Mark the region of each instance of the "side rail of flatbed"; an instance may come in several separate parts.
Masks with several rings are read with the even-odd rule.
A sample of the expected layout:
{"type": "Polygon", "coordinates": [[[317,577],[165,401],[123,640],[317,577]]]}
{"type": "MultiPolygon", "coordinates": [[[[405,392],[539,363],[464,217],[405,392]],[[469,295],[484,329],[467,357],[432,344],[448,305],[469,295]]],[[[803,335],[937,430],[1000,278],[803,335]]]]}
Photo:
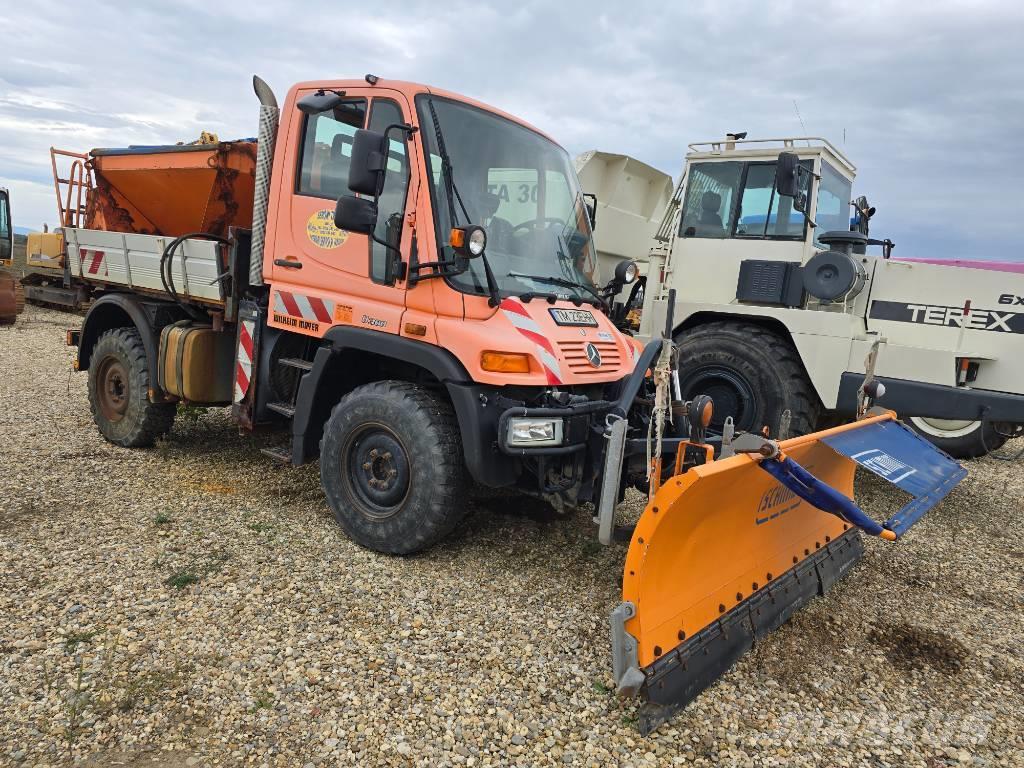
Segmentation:
{"type": "MultiPolygon", "coordinates": [[[[167,293],[161,275],[161,260],[166,248],[175,240],[171,237],[123,233],[64,227],[71,276],[91,283],[121,286],[137,291],[167,293]]],[[[223,246],[207,239],[186,239],[177,246],[170,258],[169,276],[172,289],[184,301],[219,304],[225,301],[223,276],[225,259],[222,252],[223,246]]]]}

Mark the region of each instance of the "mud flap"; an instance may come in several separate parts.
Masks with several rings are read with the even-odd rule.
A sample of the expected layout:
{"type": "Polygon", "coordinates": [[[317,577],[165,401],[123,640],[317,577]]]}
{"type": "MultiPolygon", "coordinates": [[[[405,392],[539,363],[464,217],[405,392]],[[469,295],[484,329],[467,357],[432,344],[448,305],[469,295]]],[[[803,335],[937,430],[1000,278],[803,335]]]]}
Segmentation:
{"type": "MultiPolygon", "coordinates": [[[[633,651],[628,664],[621,659],[615,670],[622,694],[636,692],[647,701],[641,710],[640,729],[647,734],[715,681],[760,638],[778,627],[811,599],[828,591],[864,554],[858,526],[842,516],[826,512],[776,480],[762,465],[763,459],[741,454],[696,467],[663,483],[639,520],[624,564],[623,601],[630,609],[613,615],[613,645],[616,638],[615,622],[622,623],[617,634],[633,651]],[[618,678],[618,674],[630,667],[635,670],[627,681],[618,678]]],[[[852,504],[854,471],[877,457],[873,465],[890,471],[890,480],[906,490],[914,475],[931,477],[919,487],[908,515],[902,511],[885,524],[908,525],[950,490],[962,476],[962,468],[927,444],[928,452],[904,441],[900,425],[888,414],[781,442],[782,454],[813,480],[852,504]],[[905,468],[897,472],[896,464],[864,451],[881,451],[905,468]],[[839,438],[857,434],[857,440],[839,438]]]]}

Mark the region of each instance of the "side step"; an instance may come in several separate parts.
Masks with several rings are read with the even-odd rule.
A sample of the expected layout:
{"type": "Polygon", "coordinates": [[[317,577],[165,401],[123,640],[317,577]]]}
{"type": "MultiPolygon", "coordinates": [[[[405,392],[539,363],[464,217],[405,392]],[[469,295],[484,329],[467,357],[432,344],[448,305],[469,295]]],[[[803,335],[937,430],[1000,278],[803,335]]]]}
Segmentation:
{"type": "Polygon", "coordinates": [[[278,362],[280,365],[297,369],[304,371],[311,371],[313,366],[313,361],[297,358],[280,358],[278,362]]]}
{"type": "Polygon", "coordinates": [[[262,454],[281,463],[287,464],[291,464],[291,453],[287,447],[271,447],[260,449],[262,454]]]}
{"type": "Polygon", "coordinates": [[[286,417],[291,418],[295,415],[295,408],[292,404],[281,402],[270,402],[265,406],[269,409],[286,417]]]}

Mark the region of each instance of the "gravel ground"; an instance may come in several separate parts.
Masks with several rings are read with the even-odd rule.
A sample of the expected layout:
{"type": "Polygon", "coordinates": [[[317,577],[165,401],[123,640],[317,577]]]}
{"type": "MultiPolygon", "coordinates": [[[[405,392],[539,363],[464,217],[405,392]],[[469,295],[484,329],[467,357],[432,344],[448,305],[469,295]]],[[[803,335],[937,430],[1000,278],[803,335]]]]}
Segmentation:
{"type": "MultiPolygon", "coordinates": [[[[180,418],[168,440],[152,450],[124,451],[102,441],[90,420],[84,375],[69,374],[73,352],[63,345],[63,329],[77,324],[76,316],[30,307],[14,327],[0,328],[0,643],[0,763],[14,765],[591,765],[1024,765],[1024,584],[1023,466],[984,460],[970,463],[970,477],[897,546],[869,541],[867,559],[825,599],[816,601],[762,644],[673,721],[645,739],[635,730],[636,705],[611,696],[606,616],[617,602],[624,548],[599,548],[586,515],[548,520],[478,512],[450,540],[421,556],[399,560],[362,550],[343,537],[321,496],[317,467],[279,468],[262,457],[220,410],[180,418]]],[[[869,508],[891,503],[883,484],[861,480],[860,496],[869,508]]]]}

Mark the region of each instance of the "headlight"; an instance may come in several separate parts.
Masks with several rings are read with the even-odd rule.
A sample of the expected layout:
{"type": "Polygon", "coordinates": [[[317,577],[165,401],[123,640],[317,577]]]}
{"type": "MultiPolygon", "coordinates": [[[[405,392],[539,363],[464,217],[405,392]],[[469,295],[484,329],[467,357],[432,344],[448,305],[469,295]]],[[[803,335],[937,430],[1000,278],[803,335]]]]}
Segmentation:
{"type": "Polygon", "coordinates": [[[466,227],[455,227],[450,232],[449,243],[456,253],[468,258],[480,257],[485,251],[487,238],[485,229],[477,225],[471,225],[466,227]]]}
{"type": "Polygon", "coordinates": [[[562,444],[563,432],[563,423],[562,419],[517,417],[509,419],[508,425],[507,444],[511,446],[531,446],[535,447],[557,445],[562,444]]]}
{"type": "Polygon", "coordinates": [[[470,229],[468,240],[468,247],[471,255],[478,256],[483,253],[486,246],[486,235],[483,228],[475,227],[470,229]]]}
{"type": "Polygon", "coordinates": [[[635,280],[638,274],[638,267],[635,261],[622,261],[617,264],[615,270],[615,277],[617,281],[623,284],[630,284],[635,280]]]}

